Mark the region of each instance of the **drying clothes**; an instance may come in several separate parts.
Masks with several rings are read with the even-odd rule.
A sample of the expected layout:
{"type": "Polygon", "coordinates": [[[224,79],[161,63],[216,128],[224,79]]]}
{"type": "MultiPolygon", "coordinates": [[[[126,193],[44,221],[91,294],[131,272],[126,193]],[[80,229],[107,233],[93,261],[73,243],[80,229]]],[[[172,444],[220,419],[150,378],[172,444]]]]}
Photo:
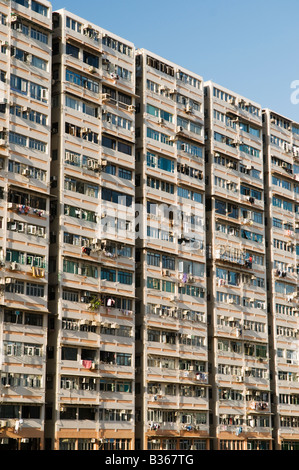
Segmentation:
{"type": "Polygon", "coordinates": [[[45,270],[42,268],[34,267],[33,265],[32,269],[32,273],[33,277],[37,277],[40,278],[45,277],[45,270]]]}
{"type": "Polygon", "coordinates": [[[21,418],[20,420],[16,420],[14,431],[16,433],[18,433],[20,429],[22,424],[23,424],[23,420],[21,418]]]}
{"type": "Polygon", "coordinates": [[[87,369],[91,369],[92,365],[92,361],[90,360],[83,360],[82,363],[83,367],[87,369]]]}
{"type": "Polygon", "coordinates": [[[43,211],[42,211],[38,209],[34,209],[33,212],[35,214],[39,216],[40,217],[44,216],[43,215],[43,211]]]}
{"type": "Polygon", "coordinates": [[[151,423],[150,428],[152,430],[156,430],[160,429],[160,425],[157,423],[151,423]]]}
{"type": "Polygon", "coordinates": [[[115,303],[115,300],[110,298],[108,300],[107,298],[107,303],[106,305],[110,307],[114,307],[115,303]]]}
{"type": "Polygon", "coordinates": [[[27,214],[30,210],[30,207],[25,205],[21,205],[21,203],[18,207],[18,212],[23,214],[27,214]]]}

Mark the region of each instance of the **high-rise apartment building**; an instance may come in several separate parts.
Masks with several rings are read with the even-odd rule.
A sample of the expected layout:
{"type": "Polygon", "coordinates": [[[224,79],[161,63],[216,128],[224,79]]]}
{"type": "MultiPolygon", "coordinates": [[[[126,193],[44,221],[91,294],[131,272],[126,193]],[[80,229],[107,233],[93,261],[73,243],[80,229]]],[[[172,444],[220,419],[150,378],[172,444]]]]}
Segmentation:
{"type": "Polygon", "coordinates": [[[265,189],[267,197],[266,213],[267,221],[266,229],[267,233],[268,293],[268,309],[270,321],[271,348],[270,352],[271,386],[273,400],[273,421],[274,433],[273,437],[278,447],[284,450],[290,450],[298,448],[298,424],[299,420],[298,407],[299,402],[298,375],[298,269],[298,262],[299,196],[299,124],[271,110],[267,109],[263,111],[265,172],[265,189]]]}
{"type": "Polygon", "coordinates": [[[0,450],[248,450],[299,449],[298,299],[299,167],[299,124],[255,102],[153,53],[63,9],[53,12],[48,0],[0,0],[0,450]]]}
{"type": "Polygon", "coordinates": [[[0,428],[1,449],[38,450],[42,448],[45,418],[46,358],[47,334],[48,255],[50,192],[50,169],[51,115],[51,37],[52,13],[51,4],[46,1],[25,0],[12,2],[2,1],[0,5],[0,76],[0,193],[1,259],[0,282],[0,390],[0,428]]]}
{"type": "Polygon", "coordinates": [[[205,249],[204,138],[203,78],[145,50],[138,50],[136,54],[137,89],[136,116],[136,205],[138,216],[136,223],[136,347],[136,439],[141,449],[208,449],[209,425],[208,369],[205,249]]]}
{"type": "Polygon", "coordinates": [[[49,424],[46,436],[48,448],[73,450],[114,449],[132,449],[134,445],[134,326],[135,269],[134,234],[134,154],[135,126],[134,119],[135,83],[135,52],[132,44],[62,9],[53,14],[53,75],[52,148],[52,190],[49,307],[51,311],[49,334],[48,380],[52,385],[48,393],[49,424]]]}
{"type": "Polygon", "coordinates": [[[206,82],[205,87],[206,186],[207,242],[207,267],[210,357],[212,396],[210,405],[214,419],[210,429],[211,436],[216,440],[216,450],[272,449],[269,361],[266,268],[265,217],[264,213],[265,203],[263,172],[262,111],[259,105],[212,82],[206,82]]]}

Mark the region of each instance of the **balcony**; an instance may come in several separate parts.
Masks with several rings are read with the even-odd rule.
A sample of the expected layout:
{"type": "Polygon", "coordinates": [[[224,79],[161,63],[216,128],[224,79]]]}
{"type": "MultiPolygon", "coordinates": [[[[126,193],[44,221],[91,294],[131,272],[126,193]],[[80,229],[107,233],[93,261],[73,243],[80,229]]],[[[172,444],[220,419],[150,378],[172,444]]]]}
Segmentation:
{"type": "Polygon", "coordinates": [[[217,426],[217,432],[218,434],[223,433],[230,433],[236,436],[240,436],[245,434],[254,434],[271,435],[272,431],[272,428],[268,427],[253,426],[243,425],[226,425],[222,424],[222,425],[217,426]]]}
{"type": "Polygon", "coordinates": [[[231,264],[246,268],[247,269],[252,269],[252,256],[248,254],[244,251],[236,248],[232,248],[225,246],[221,246],[215,250],[215,259],[231,264]]]}
{"type": "Polygon", "coordinates": [[[251,401],[249,404],[249,405],[248,409],[252,411],[261,412],[261,411],[270,412],[270,406],[268,402],[262,401],[251,401]]]}
{"type": "Polygon", "coordinates": [[[18,214],[27,216],[28,215],[41,218],[44,221],[47,214],[46,211],[39,209],[30,207],[29,205],[28,205],[9,202],[7,204],[7,209],[15,212],[18,214]]]}

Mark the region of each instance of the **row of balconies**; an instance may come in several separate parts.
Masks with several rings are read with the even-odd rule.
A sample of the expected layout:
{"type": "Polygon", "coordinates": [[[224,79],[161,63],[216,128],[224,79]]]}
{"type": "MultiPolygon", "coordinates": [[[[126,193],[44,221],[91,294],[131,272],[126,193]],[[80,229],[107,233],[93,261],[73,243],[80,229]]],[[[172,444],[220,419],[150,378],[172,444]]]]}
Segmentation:
{"type": "Polygon", "coordinates": [[[243,423],[241,426],[237,425],[221,425],[217,426],[217,432],[218,434],[223,433],[229,433],[240,436],[248,434],[250,435],[253,433],[263,434],[267,434],[268,435],[272,433],[273,428],[269,426],[261,427],[262,426],[257,426],[245,425],[244,427],[243,423]]]}
{"type": "Polygon", "coordinates": [[[209,433],[209,425],[205,424],[188,424],[167,422],[149,422],[148,424],[149,428],[148,431],[155,431],[155,435],[159,435],[160,433],[164,434],[166,432],[174,432],[179,433],[187,430],[191,434],[198,432],[203,433],[201,432],[209,433]]]}
{"type": "Polygon", "coordinates": [[[196,371],[191,369],[197,366],[190,366],[190,369],[181,370],[165,368],[147,366],[147,376],[155,376],[155,380],[158,380],[163,377],[167,380],[174,382],[184,383],[203,384],[208,384],[208,373],[196,371]]]}
{"type": "MultiPolygon", "coordinates": [[[[235,119],[240,117],[257,125],[261,128],[262,124],[261,109],[257,108],[258,113],[250,113],[249,109],[251,105],[249,101],[247,101],[240,97],[232,96],[228,101],[224,101],[216,96],[212,96],[213,90],[210,86],[210,93],[211,95],[209,99],[212,104],[218,104],[220,109],[224,111],[228,115],[235,119]]],[[[256,107],[256,105],[253,106],[256,107]]]]}
{"type": "Polygon", "coordinates": [[[216,381],[220,387],[223,383],[223,388],[227,383],[236,384],[243,384],[251,385],[257,384],[266,387],[270,387],[269,377],[269,373],[268,369],[264,369],[265,364],[258,363],[256,362],[249,367],[245,367],[245,375],[236,375],[216,374],[216,381]],[[262,365],[265,372],[264,377],[257,377],[249,375],[255,366],[259,367],[262,365]]]}

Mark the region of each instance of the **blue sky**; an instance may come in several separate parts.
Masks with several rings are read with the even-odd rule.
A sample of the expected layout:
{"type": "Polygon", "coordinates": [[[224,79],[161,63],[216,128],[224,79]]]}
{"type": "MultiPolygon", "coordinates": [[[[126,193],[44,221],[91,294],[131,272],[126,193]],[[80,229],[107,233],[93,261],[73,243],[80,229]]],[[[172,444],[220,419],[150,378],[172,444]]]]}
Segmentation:
{"type": "Polygon", "coordinates": [[[291,103],[291,96],[295,90],[291,88],[291,83],[297,79],[299,91],[299,30],[298,26],[299,0],[252,0],[248,1],[232,0],[151,0],[147,2],[140,0],[105,0],[52,0],[53,10],[64,8],[134,43],[137,47],[147,49],[202,76],[206,80],[212,80],[227,88],[299,122],[299,104],[291,103]]]}

